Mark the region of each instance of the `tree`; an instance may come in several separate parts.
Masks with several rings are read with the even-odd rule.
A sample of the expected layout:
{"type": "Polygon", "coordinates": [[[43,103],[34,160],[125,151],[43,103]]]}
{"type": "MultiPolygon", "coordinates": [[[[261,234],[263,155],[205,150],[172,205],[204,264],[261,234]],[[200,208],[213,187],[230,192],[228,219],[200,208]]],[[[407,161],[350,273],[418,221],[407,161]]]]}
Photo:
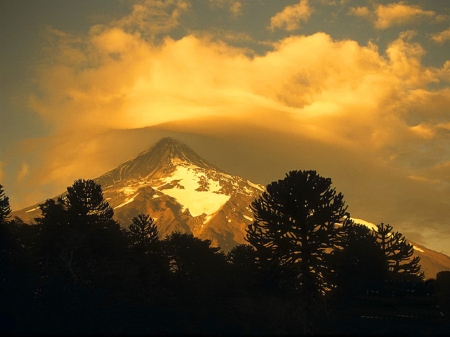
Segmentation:
{"type": "Polygon", "coordinates": [[[164,254],[169,264],[169,268],[173,277],[175,287],[190,296],[198,292],[195,296],[197,297],[200,293],[206,296],[223,291],[227,286],[226,280],[228,267],[225,256],[218,247],[211,247],[211,241],[198,238],[190,234],[175,232],[169,235],[164,239],[163,244],[164,254]]]}
{"type": "Polygon", "coordinates": [[[159,236],[157,227],[154,222],[154,219],[148,215],[144,214],[140,214],[132,219],[132,224],[130,224],[128,234],[131,248],[145,254],[149,252],[154,247],[155,243],[159,241],[159,236]]]}
{"type": "Polygon", "coordinates": [[[69,217],[69,221],[73,223],[102,226],[100,227],[116,226],[117,224],[112,220],[114,213],[113,209],[105,199],[104,201],[103,193],[101,185],[97,184],[92,180],[79,179],[75,181],[73,185],[67,188],[67,194],[58,198],[58,204],[62,205],[69,217]]]}
{"type": "Polygon", "coordinates": [[[1,264],[6,263],[7,256],[11,254],[12,247],[15,246],[16,237],[14,234],[14,225],[8,221],[11,211],[9,202],[9,198],[5,194],[2,186],[0,183],[0,254],[1,264]]]}
{"type": "Polygon", "coordinates": [[[130,250],[131,263],[136,269],[139,289],[142,296],[150,292],[159,284],[163,283],[168,273],[168,263],[163,255],[157,227],[154,222],[153,218],[146,214],[141,214],[133,218],[131,223],[128,228],[127,234],[128,238],[128,246],[130,250]]]}
{"type": "Polygon", "coordinates": [[[421,271],[421,266],[419,265],[420,257],[416,256],[411,259],[414,252],[414,249],[412,245],[406,242],[405,238],[400,232],[393,232],[393,227],[388,224],[380,223],[377,227],[375,234],[376,241],[384,254],[386,267],[389,273],[389,277],[395,280],[409,280],[416,281],[423,280],[424,275],[421,271]]]}
{"type": "Polygon", "coordinates": [[[334,251],[330,260],[330,264],[334,271],[333,282],[336,287],[335,294],[340,295],[340,300],[345,299],[352,295],[360,293],[364,291],[372,285],[376,285],[385,280],[387,273],[383,251],[379,247],[370,229],[363,225],[357,224],[353,224],[347,227],[346,233],[342,242],[342,249],[338,249],[334,251]]]}
{"type": "Polygon", "coordinates": [[[191,234],[173,232],[164,239],[164,254],[168,257],[170,265],[170,270],[177,276],[186,280],[190,280],[202,274],[207,274],[208,270],[208,265],[211,260],[214,260],[219,253],[219,248],[210,246],[212,241],[208,240],[203,240],[195,237],[191,234]]]}
{"type": "Polygon", "coordinates": [[[35,219],[41,231],[39,237],[41,241],[43,258],[49,271],[67,273],[75,284],[81,280],[87,281],[92,278],[95,269],[101,267],[100,260],[120,255],[125,242],[119,225],[113,218],[113,210],[103,196],[102,188],[92,180],[79,179],[75,181],[73,185],[67,188],[67,194],[59,197],[56,202],[50,199],[40,205],[42,216],[35,219]]]}
{"type": "Polygon", "coordinates": [[[246,240],[255,247],[258,261],[262,268],[265,265],[272,270],[277,268],[279,277],[291,282],[300,291],[306,321],[307,321],[314,298],[329,289],[330,285],[327,275],[330,271],[327,265],[327,254],[340,245],[344,229],[350,222],[342,194],[335,191],[331,186],[331,179],[322,177],[314,171],[290,171],[283,180],[279,180],[268,185],[265,192],[251,204],[255,220],[246,230],[246,240]]]}
{"type": "Polygon", "coordinates": [[[227,260],[235,266],[239,268],[250,268],[254,267],[256,258],[255,253],[253,246],[246,244],[241,244],[234,247],[230,250],[227,255],[227,260]]]}
{"type": "Polygon", "coordinates": [[[328,284],[325,276],[328,272],[325,260],[329,250],[339,246],[343,232],[343,226],[349,225],[349,215],[346,211],[342,193],[336,194],[335,188],[331,188],[331,179],[322,177],[314,171],[292,171],[287,174],[285,179],[269,184],[262,196],[250,204],[255,220],[246,230],[246,240],[255,247],[259,262],[265,264],[267,260],[272,265],[287,266],[297,272],[296,279],[298,286],[308,293],[317,294],[327,289],[328,284]]]}
{"type": "Polygon", "coordinates": [[[3,189],[3,187],[0,183],[0,224],[2,224],[6,222],[11,212],[9,201],[9,197],[6,196],[3,189]]]}

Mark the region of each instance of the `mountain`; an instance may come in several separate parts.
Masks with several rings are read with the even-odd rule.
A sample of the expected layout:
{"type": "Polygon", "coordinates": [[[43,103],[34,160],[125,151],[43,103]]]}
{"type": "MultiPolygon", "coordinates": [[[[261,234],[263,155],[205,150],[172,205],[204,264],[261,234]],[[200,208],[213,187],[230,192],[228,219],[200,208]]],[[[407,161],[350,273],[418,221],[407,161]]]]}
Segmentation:
{"type": "MultiPolygon", "coordinates": [[[[226,251],[238,244],[244,243],[245,229],[253,220],[249,205],[265,188],[261,185],[255,184],[240,177],[227,174],[198,155],[189,146],[171,138],[163,138],[152,147],[94,180],[102,186],[105,198],[114,209],[115,217],[125,228],[131,223],[131,219],[141,213],[150,214],[156,221],[161,238],[174,231],[191,233],[200,238],[212,240],[212,244],[226,251]]],[[[34,205],[14,214],[27,221],[41,215],[38,206],[34,205]]]]}
{"type": "MultiPolygon", "coordinates": [[[[236,245],[244,243],[245,229],[253,220],[253,214],[249,207],[250,203],[264,191],[264,186],[253,183],[240,177],[227,174],[198,155],[187,145],[171,138],[163,138],[152,147],[94,180],[103,187],[104,197],[114,209],[116,219],[125,227],[131,223],[131,219],[141,213],[150,214],[156,221],[161,238],[174,231],[185,233],[191,233],[199,238],[211,240],[214,246],[219,246],[223,251],[228,251],[236,245]]],[[[421,256],[421,263],[427,277],[436,277],[437,271],[450,270],[450,257],[414,243],[416,255],[421,256]]],[[[37,204],[19,211],[13,212],[12,216],[20,216],[26,223],[41,215],[37,204]]],[[[375,225],[360,219],[353,219],[370,227],[375,225]]]]}

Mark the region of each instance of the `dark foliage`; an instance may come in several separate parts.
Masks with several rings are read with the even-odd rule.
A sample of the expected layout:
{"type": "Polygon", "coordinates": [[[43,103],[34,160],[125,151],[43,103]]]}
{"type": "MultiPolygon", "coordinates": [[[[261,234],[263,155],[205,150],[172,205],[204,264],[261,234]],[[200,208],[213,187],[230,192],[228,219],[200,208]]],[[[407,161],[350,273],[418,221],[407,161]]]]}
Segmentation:
{"type": "Polygon", "coordinates": [[[377,225],[377,229],[375,233],[376,241],[381,249],[385,257],[386,268],[387,268],[390,278],[394,280],[405,280],[416,281],[423,280],[424,276],[420,269],[420,257],[416,256],[411,259],[414,251],[413,246],[407,242],[402,234],[398,232],[394,232],[392,225],[380,223],[382,224],[377,225]]]}
{"type": "Polygon", "coordinates": [[[132,219],[128,229],[121,229],[113,219],[113,210],[103,198],[101,186],[90,180],[76,180],[58,200],[48,200],[40,205],[42,215],[30,226],[17,218],[8,219],[9,202],[0,187],[5,215],[1,222],[0,331],[1,335],[130,334],[161,335],[174,334],[213,335],[298,334],[312,332],[319,334],[443,334],[448,328],[448,273],[439,273],[436,281],[426,283],[417,278],[416,268],[409,263],[410,251],[401,235],[393,234],[394,241],[387,240],[383,251],[378,240],[366,227],[351,224],[341,195],[330,188],[331,180],[319,176],[313,171],[293,171],[284,179],[269,185],[266,193],[252,204],[256,221],[249,227],[247,239],[251,245],[237,245],[227,255],[211,245],[211,241],[198,239],[191,234],[173,233],[165,238],[159,238],[158,229],[150,215],[140,214],[132,219]],[[438,303],[446,315],[442,319],[438,303]],[[397,273],[402,277],[391,277],[397,273]]]}
{"type": "Polygon", "coordinates": [[[332,279],[329,275],[334,271],[328,267],[328,260],[330,252],[342,245],[342,238],[345,232],[345,228],[350,222],[343,199],[343,195],[331,187],[331,179],[322,177],[314,171],[291,171],[286,175],[285,179],[269,184],[262,196],[251,204],[255,220],[247,229],[246,240],[255,247],[258,262],[262,270],[266,271],[275,282],[274,286],[299,291],[304,317],[303,322],[305,331],[310,331],[311,317],[313,307],[325,292],[332,288],[332,279]]]}
{"type": "Polygon", "coordinates": [[[3,187],[0,183],[0,224],[2,224],[6,222],[9,217],[9,215],[11,212],[9,201],[9,199],[5,194],[4,189],[3,191],[3,187]]]}
{"type": "Polygon", "coordinates": [[[342,242],[342,248],[334,251],[329,261],[331,267],[335,272],[333,275],[333,286],[334,292],[346,297],[364,292],[373,285],[377,285],[383,282],[387,277],[387,271],[385,262],[384,253],[378,245],[370,229],[362,225],[354,224],[347,227],[345,236],[342,242]]]}
{"type": "Polygon", "coordinates": [[[74,284],[80,282],[87,284],[93,282],[97,269],[103,268],[105,261],[119,257],[124,251],[126,242],[119,225],[113,218],[113,210],[103,198],[103,193],[100,185],[91,180],[76,180],[73,185],[67,188],[67,194],[58,198],[57,202],[49,200],[40,205],[42,216],[35,219],[40,232],[37,238],[40,251],[42,271],[46,274],[55,272],[70,278],[74,284]]]}
{"type": "Polygon", "coordinates": [[[287,174],[285,179],[269,184],[261,197],[253,202],[251,206],[256,221],[248,227],[246,239],[256,249],[258,261],[262,268],[266,267],[279,270],[280,275],[286,275],[294,288],[302,289],[308,295],[322,293],[329,288],[327,276],[329,270],[326,265],[326,259],[329,252],[341,244],[343,228],[348,222],[348,214],[344,205],[342,194],[336,192],[331,186],[331,179],[321,177],[314,171],[292,171],[287,174]]]}
{"type": "Polygon", "coordinates": [[[146,254],[152,251],[154,247],[159,240],[159,236],[157,227],[154,222],[150,215],[144,214],[139,214],[138,216],[133,218],[128,230],[129,243],[132,250],[137,251],[143,254],[146,254]]]}

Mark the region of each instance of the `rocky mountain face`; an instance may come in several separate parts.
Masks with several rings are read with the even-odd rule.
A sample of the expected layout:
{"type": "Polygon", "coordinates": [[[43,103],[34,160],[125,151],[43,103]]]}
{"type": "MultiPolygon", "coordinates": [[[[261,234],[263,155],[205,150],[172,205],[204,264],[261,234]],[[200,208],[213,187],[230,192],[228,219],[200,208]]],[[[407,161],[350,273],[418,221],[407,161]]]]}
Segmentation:
{"type": "MultiPolygon", "coordinates": [[[[265,188],[261,185],[255,184],[240,177],[227,174],[202,158],[186,145],[172,138],[163,138],[152,147],[114,169],[95,179],[103,188],[104,196],[114,210],[114,215],[121,225],[126,227],[131,223],[131,219],[141,213],[150,214],[156,221],[161,238],[174,231],[185,233],[191,233],[197,237],[211,240],[213,246],[219,246],[223,251],[228,251],[236,245],[244,243],[245,229],[253,220],[249,205],[265,188]]],[[[38,206],[34,205],[15,214],[27,222],[41,215],[38,206]]]]}
{"type": "MultiPolygon", "coordinates": [[[[264,186],[253,183],[240,177],[227,174],[202,158],[186,145],[172,138],[163,138],[152,147],[94,180],[103,187],[104,197],[114,209],[114,216],[122,226],[128,227],[132,218],[141,213],[148,214],[155,219],[161,238],[175,231],[190,233],[199,238],[212,240],[212,246],[219,246],[223,251],[228,251],[236,245],[244,243],[245,229],[253,220],[253,214],[249,207],[250,203],[264,191],[264,186]]],[[[427,277],[436,277],[437,271],[450,270],[450,257],[414,243],[416,255],[421,256],[421,263],[427,277]]],[[[41,215],[37,204],[19,211],[13,212],[11,216],[18,216],[28,223],[41,215]]],[[[356,221],[366,224],[371,224],[364,221],[356,221]]]]}
{"type": "Polygon", "coordinates": [[[105,198],[114,209],[115,216],[120,223],[127,226],[132,218],[140,213],[148,213],[155,219],[162,237],[174,231],[193,234],[201,239],[210,239],[214,245],[226,251],[238,244],[244,243],[245,227],[253,221],[249,205],[263,190],[263,186],[255,184],[239,177],[227,174],[202,158],[186,145],[171,138],[163,138],[153,147],[98,178],[96,182],[102,185],[105,198]]]}

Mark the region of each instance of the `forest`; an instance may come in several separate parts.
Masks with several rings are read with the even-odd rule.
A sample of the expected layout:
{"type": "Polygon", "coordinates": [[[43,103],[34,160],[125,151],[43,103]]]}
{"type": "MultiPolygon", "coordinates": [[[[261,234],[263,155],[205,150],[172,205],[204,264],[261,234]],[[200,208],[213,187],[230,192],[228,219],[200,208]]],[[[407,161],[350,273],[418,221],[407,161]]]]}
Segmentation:
{"type": "Polygon", "coordinates": [[[283,334],[378,335],[446,335],[450,329],[450,272],[442,271],[432,279],[425,280],[420,265],[420,258],[412,256],[414,247],[389,224],[380,223],[374,231],[351,221],[343,196],[332,187],[331,180],[311,171],[290,171],[284,178],[267,185],[266,190],[250,204],[255,220],[246,230],[246,242],[227,252],[211,246],[211,241],[197,238],[191,234],[176,232],[162,238],[151,214],[140,214],[132,218],[128,224],[119,224],[113,217],[115,213],[103,196],[102,187],[91,180],[78,179],[57,200],[49,199],[39,205],[42,214],[31,225],[10,216],[9,198],[0,184],[0,280],[1,284],[0,335],[85,335],[97,334],[120,335],[279,335],[283,334]]]}

